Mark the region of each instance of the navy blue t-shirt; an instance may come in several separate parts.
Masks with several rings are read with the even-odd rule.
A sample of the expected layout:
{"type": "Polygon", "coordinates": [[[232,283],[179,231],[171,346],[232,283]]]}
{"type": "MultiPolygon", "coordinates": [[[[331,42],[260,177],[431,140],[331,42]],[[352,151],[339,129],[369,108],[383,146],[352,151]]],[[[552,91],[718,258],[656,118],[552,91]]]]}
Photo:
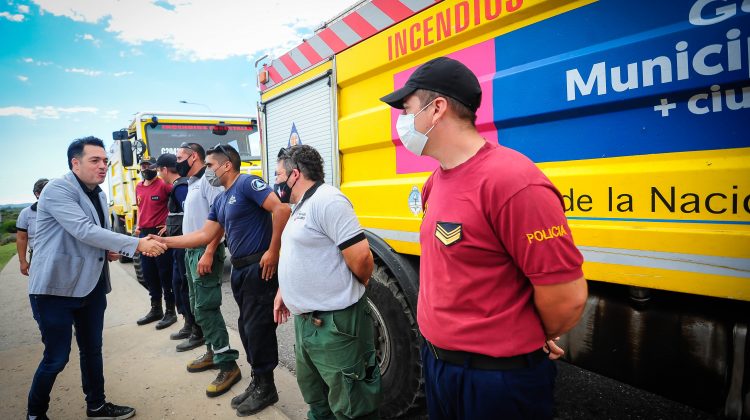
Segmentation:
{"type": "Polygon", "coordinates": [[[272,190],[270,186],[260,178],[253,175],[241,174],[231,187],[218,196],[210,210],[208,217],[209,220],[218,222],[225,230],[230,253],[234,257],[243,257],[267,250],[270,244],[272,235],[272,221],[271,214],[261,207],[263,203],[272,190]]]}
{"type": "Polygon", "coordinates": [[[184,203],[186,199],[188,190],[188,185],[186,184],[182,184],[174,187],[174,194],[176,198],[181,209],[184,209],[184,203]]]}

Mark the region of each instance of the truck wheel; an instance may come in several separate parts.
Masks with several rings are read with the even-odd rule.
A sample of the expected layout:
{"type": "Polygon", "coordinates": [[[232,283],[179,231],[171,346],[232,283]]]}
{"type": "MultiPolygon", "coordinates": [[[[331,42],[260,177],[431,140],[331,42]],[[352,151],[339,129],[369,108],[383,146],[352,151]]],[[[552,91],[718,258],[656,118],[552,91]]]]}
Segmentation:
{"type": "MultiPolygon", "coordinates": [[[[128,234],[125,229],[124,225],[120,222],[119,217],[114,214],[111,219],[111,225],[114,232],[127,235],[128,234]]],[[[133,258],[128,257],[123,255],[121,255],[119,259],[119,263],[129,263],[133,262],[133,258]]]]}
{"type": "Polygon", "coordinates": [[[397,281],[384,265],[376,263],[375,268],[367,288],[367,296],[371,309],[371,315],[374,327],[376,353],[381,372],[381,386],[382,400],[380,408],[380,416],[386,418],[402,416],[419,403],[423,396],[423,381],[420,348],[422,341],[415,318],[397,281]]]}
{"type": "Polygon", "coordinates": [[[148,290],[148,287],[143,276],[143,270],[142,272],[140,253],[136,252],[132,259],[137,280],[139,284],[148,290]]]}
{"type": "Polygon", "coordinates": [[[134,255],[133,260],[132,258],[135,271],[137,281],[145,288],[148,289],[144,278],[143,275],[141,264],[140,254],[138,253],[134,255]]]}

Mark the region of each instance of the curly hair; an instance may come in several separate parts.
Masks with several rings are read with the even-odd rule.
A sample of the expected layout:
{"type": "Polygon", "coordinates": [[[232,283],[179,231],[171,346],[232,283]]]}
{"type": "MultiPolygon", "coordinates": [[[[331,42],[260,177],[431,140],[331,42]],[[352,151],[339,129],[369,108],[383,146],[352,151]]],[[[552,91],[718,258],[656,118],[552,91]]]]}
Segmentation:
{"type": "Polygon", "coordinates": [[[278,159],[283,162],[283,166],[289,175],[295,167],[309,180],[314,182],[323,181],[325,176],[324,169],[324,162],[322,157],[316,149],[308,145],[297,145],[286,149],[279,153],[278,159]]]}

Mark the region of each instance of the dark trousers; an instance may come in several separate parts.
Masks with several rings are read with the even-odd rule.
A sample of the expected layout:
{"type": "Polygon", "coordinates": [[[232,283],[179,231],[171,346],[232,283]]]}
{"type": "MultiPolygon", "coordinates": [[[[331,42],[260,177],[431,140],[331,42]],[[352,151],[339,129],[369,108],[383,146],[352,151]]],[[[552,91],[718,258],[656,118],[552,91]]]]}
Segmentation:
{"type": "MultiPolygon", "coordinates": [[[[150,298],[152,303],[161,301],[163,295],[165,302],[168,307],[175,304],[175,297],[173,291],[172,279],[173,263],[173,250],[170,249],[160,256],[154,257],[150,257],[140,254],[142,272],[149,291],[150,298]]],[[[140,237],[144,237],[153,232],[143,229],[140,237]]]]}
{"type": "Polygon", "coordinates": [[[452,364],[436,359],[427,346],[423,345],[421,352],[423,363],[428,414],[431,420],[456,419],[553,419],[553,392],[556,369],[555,363],[545,357],[540,361],[534,362],[529,358],[530,367],[507,370],[481,370],[452,364]]]}
{"type": "Polygon", "coordinates": [[[72,332],[71,326],[75,326],[76,338],[80,352],[80,365],[83,390],[88,409],[98,409],[105,401],[102,353],[102,337],[104,314],[107,305],[106,296],[106,283],[102,279],[89,295],[79,298],[48,295],[29,295],[33,316],[38,324],[44,346],[43,357],[34,375],[28,397],[28,411],[30,415],[42,416],[49,408],[50,394],[57,376],[67,364],[71,348],[72,332]]]}
{"type": "Polygon", "coordinates": [[[272,371],[278,364],[278,350],[276,332],[276,324],[273,320],[273,303],[278,287],[278,279],[276,275],[270,280],[266,281],[261,279],[260,265],[256,263],[238,269],[233,267],[231,275],[231,285],[233,294],[239,308],[238,327],[243,347],[246,353],[248,362],[251,366],[254,373],[264,373],[272,371]]]}
{"type": "Polygon", "coordinates": [[[195,324],[194,316],[190,310],[189,291],[187,281],[185,261],[185,249],[172,249],[173,256],[172,287],[175,299],[176,308],[178,313],[183,315],[189,324],[195,324]]]}

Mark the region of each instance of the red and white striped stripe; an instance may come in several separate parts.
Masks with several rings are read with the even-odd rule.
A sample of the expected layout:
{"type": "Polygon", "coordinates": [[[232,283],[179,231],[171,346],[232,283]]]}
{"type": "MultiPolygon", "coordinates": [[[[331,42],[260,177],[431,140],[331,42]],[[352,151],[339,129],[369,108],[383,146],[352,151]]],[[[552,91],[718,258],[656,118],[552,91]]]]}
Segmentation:
{"type": "Polygon", "coordinates": [[[268,71],[268,82],[260,85],[262,91],[270,88],[284,80],[296,75],[309,68],[340,52],[409,17],[443,0],[370,0],[361,3],[345,14],[333,20],[325,28],[290,51],[275,59],[268,65],[264,65],[264,70],[268,71]]]}

